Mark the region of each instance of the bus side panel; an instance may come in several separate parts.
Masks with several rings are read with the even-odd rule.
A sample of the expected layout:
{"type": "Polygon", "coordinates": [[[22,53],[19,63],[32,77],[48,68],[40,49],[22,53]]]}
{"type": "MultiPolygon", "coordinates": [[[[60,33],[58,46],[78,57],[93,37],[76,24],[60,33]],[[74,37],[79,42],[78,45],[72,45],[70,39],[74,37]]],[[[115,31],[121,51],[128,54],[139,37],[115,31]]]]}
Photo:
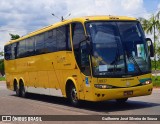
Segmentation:
{"type": "Polygon", "coordinates": [[[79,94],[79,97],[82,99],[84,99],[84,93],[83,89],[84,85],[82,80],[81,73],[77,66],[75,62],[75,58],[73,53],[70,51],[60,51],[62,52],[58,52],[55,57],[54,65],[56,73],[59,83],[59,85],[63,95],[66,96],[66,82],[68,78],[69,77],[70,77],[74,78],[76,87],[77,87],[77,90],[79,94]]]}
{"type": "Polygon", "coordinates": [[[16,70],[15,61],[13,60],[8,60],[10,61],[5,60],[4,62],[5,64],[5,69],[6,81],[6,85],[8,89],[13,90],[14,88],[13,84],[14,82],[14,75],[16,70]]]}
{"type": "Polygon", "coordinates": [[[55,73],[55,70],[51,71],[48,71],[49,84],[49,88],[53,88],[58,89],[60,88],[58,82],[57,77],[55,73]]]}
{"type": "MultiPolygon", "coordinates": [[[[53,88],[58,89],[60,88],[58,81],[57,76],[55,72],[55,67],[53,66],[57,66],[55,64],[55,59],[56,53],[47,53],[49,54],[45,54],[40,57],[42,57],[41,60],[41,66],[38,68],[41,68],[45,73],[46,78],[44,82],[43,80],[45,87],[49,88],[53,88]],[[46,82],[47,81],[49,82],[46,82]]],[[[43,78],[43,75],[42,76],[43,78]]]]}

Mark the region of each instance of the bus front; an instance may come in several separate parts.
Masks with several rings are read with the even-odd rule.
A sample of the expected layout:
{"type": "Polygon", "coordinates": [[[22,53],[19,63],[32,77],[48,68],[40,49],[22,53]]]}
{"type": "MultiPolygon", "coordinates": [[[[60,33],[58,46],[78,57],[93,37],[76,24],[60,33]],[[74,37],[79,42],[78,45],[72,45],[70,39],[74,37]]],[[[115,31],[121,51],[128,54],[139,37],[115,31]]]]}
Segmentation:
{"type": "MultiPolygon", "coordinates": [[[[148,43],[146,39],[140,23],[135,20],[120,20],[122,21],[117,20],[113,21],[107,20],[99,20],[101,21],[95,20],[97,21],[89,21],[85,22],[85,26],[88,38],[87,43],[87,47],[81,47],[81,49],[87,49],[85,54],[88,54],[89,58],[92,75],[92,84],[93,88],[92,89],[93,95],[91,99],[94,101],[102,101],[106,100],[115,99],[118,101],[122,102],[126,101],[129,97],[141,96],[146,95],[150,95],[152,91],[151,69],[151,65],[150,58],[152,52],[153,54],[153,49],[152,40],[150,43],[150,50],[148,43]]],[[[88,60],[83,58],[81,63],[88,63],[86,62],[82,62],[88,60]]],[[[79,46],[83,46],[83,42],[81,42],[79,46]]],[[[83,51],[85,50],[80,50],[83,51]]]]}

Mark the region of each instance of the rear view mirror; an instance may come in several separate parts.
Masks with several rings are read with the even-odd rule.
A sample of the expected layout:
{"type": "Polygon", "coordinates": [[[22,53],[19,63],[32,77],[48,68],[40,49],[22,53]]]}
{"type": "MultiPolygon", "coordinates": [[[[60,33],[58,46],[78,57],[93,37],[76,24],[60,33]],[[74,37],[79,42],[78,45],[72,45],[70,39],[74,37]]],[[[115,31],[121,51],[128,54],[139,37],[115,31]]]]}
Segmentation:
{"type": "Polygon", "coordinates": [[[150,57],[154,57],[154,48],[152,40],[150,38],[146,38],[146,40],[148,44],[150,53],[150,57]]]}

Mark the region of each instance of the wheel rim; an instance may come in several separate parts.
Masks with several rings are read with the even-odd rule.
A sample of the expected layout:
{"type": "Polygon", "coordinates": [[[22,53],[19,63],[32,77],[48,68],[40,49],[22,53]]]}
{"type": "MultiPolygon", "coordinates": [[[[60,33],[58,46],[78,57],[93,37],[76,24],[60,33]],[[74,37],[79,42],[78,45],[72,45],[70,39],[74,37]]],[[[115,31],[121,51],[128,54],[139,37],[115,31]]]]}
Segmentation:
{"type": "Polygon", "coordinates": [[[78,98],[77,100],[77,92],[74,86],[71,91],[71,97],[73,102],[77,102],[78,98]]]}

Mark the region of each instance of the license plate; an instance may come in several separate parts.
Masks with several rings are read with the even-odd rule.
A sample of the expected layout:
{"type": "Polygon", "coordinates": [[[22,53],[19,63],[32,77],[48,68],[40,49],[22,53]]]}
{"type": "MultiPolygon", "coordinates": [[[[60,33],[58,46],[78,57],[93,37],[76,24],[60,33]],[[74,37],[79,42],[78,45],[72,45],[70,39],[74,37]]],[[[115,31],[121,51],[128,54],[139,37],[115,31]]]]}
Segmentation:
{"type": "Polygon", "coordinates": [[[133,95],[133,91],[124,91],[124,96],[126,96],[133,95]]]}

